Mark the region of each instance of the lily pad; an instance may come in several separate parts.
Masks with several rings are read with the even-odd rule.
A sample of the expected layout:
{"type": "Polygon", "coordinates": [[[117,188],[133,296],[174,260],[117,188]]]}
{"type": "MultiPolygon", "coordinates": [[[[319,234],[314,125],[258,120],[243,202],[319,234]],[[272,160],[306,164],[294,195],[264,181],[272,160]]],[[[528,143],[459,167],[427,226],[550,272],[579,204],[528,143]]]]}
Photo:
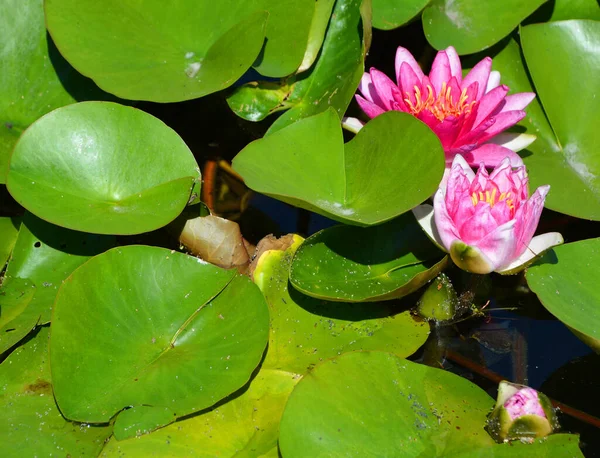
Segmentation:
{"type": "Polygon", "coordinates": [[[19,278],[4,280],[0,294],[0,309],[2,313],[0,317],[0,355],[11,348],[20,341],[33,330],[40,320],[41,312],[34,308],[30,308],[29,306],[35,294],[35,286],[31,281],[19,278]]]}
{"type": "Polygon", "coordinates": [[[593,339],[600,340],[600,310],[597,306],[600,302],[600,293],[597,286],[597,267],[600,263],[600,238],[596,238],[567,244],[555,248],[547,253],[535,264],[529,268],[526,274],[526,278],[530,288],[536,293],[542,303],[551,313],[568,326],[593,339]]]}
{"type": "MultiPolygon", "coordinates": [[[[271,77],[282,77],[294,73],[300,65],[304,57],[316,4],[315,0],[265,0],[259,1],[255,0],[256,8],[262,8],[268,11],[269,15],[266,30],[266,42],[257,60],[252,66],[263,75],[271,77]]],[[[251,0],[243,2],[235,2],[239,4],[252,4],[251,0]]]]}
{"type": "Polygon", "coordinates": [[[397,28],[405,24],[418,15],[429,2],[429,0],[405,0],[401,2],[397,0],[372,0],[372,6],[373,12],[372,21],[373,27],[383,30],[389,30],[397,28]]]}
{"type": "Polygon", "coordinates": [[[432,0],[423,12],[422,19],[424,32],[430,44],[439,51],[453,45],[459,54],[471,54],[490,47],[512,32],[523,20],[547,0],[432,0]]]}
{"type": "Polygon", "coordinates": [[[113,438],[107,443],[100,456],[105,457],[120,457],[124,455],[132,457],[145,457],[153,455],[169,458],[190,457],[209,457],[272,456],[277,456],[277,445],[279,421],[288,396],[299,379],[297,375],[281,371],[261,370],[244,391],[236,397],[208,412],[182,420],[150,434],[127,440],[118,441],[113,438]]]}
{"type": "Polygon", "coordinates": [[[257,57],[263,45],[268,14],[264,7],[265,0],[242,2],[234,0],[177,0],[166,3],[159,0],[136,2],[77,0],[46,0],[45,4],[46,22],[50,33],[62,55],[81,73],[92,78],[102,89],[126,99],[173,102],[197,98],[230,86],[250,67],[257,57]]]}
{"type": "MultiPolygon", "coordinates": [[[[267,133],[269,135],[299,120],[325,111],[330,107],[334,108],[341,120],[352,99],[364,70],[364,56],[370,31],[370,25],[364,23],[361,13],[368,3],[361,0],[336,0],[319,56],[311,71],[304,72],[291,81],[284,81],[278,86],[271,86],[267,92],[264,84],[252,83],[238,89],[230,98],[230,105],[234,112],[246,119],[259,120],[276,111],[291,107],[272,124],[267,133]]],[[[327,5],[322,5],[316,9],[319,14],[328,13],[327,5]]]]}
{"type": "Polygon", "coordinates": [[[308,70],[316,60],[323,43],[328,25],[330,20],[335,0],[316,0],[311,25],[309,31],[307,47],[301,64],[298,69],[298,73],[308,70]]]}
{"type": "Polygon", "coordinates": [[[24,133],[16,146],[11,160],[7,183],[8,189],[17,202],[42,219],[70,229],[101,234],[132,234],[150,231],[166,225],[180,213],[188,202],[193,184],[201,177],[198,167],[192,154],[181,138],[161,121],[137,109],[109,102],[85,102],[57,109],[39,120],[24,133]]]}
{"type": "Polygon", "coordinates": [[[531,170],[535,170],[536,180],[544,179],[553,186],[552,196],[548,204],[549,207],[574,216],[600,220],[600,134],[592,120],[600,118],[600,106],[595,99],[595,95],[600,95],[600,84],[598,77],[600,70],[600,57],[597,51],[600,47],[600,21],[579,20],[530,25],[521,29],[521,41],[528,68],[556,139],[549,137],[547,144],[560,145],[549,152],[536,150],[536,144],[532,145],[534,154],[525,160],[531,170]],[[555,206],[555,201],[560,201],[560,209],[555,206]],[[549,68],[553,69],[551,77],[547,72],[549,68]]]}
{"type": "MultiPolygon", "coordinates": [[[[169,408],[177,418],[210,407],[245,384],[261,359],[268,337],[268,309],[258,288],[246,277],[216,267],[190,256],[160,248],[141,246],[129,246],[114,249],[95,257],[76,270],[63,284],[56,299],[52,321],[51,362],[55,397],[62,412],[69,419],[94,423],[107,421],[123,408],[145,405],[162,410],[169,408]]],[[[129,416],[126,423],[155,422],[157,417],[145,409],[139,416],[129,416]]]]}
{"type": "Polygon", "coordinates": [[[117,239],[113,236],[96,235],[69,230],[47,223],[26,211],[23,219],[12,255],[5,274],[5,284],[0,288],[0,292],[10,285],[14,278],[27,279],[38,287],[27,312],[37,314],[41,325],[50,321],[52,307],[59,288],[64,280],[77,268],[92,257],[105,251],[114,246],[117,239]]]}
{"type": "Polygon", "coordinates": [[[49,327],[41,327],[37,333],[23,345],[14,351],[0,366],[0,407],[2,411],[0,418],[0,440],[2,456],[6,458],[20,458],[26,456],[97,456],[111,432],[112,427],[83,425],[70,422],[64,419],[56,406],[52,392],[48,348],[49,327]]]}
{"type": "Polygon", "coordinates": [[[496,444],[490,447],[466,451],[455,454],[447,455],[448,458],[518,458],[522,457],[533,458],[585,458],[579,447],[579,436],[572,434],[555,434],[547,437],[535,440],[533,443],[522,443],[517,441],[501,444],[496,444]]]}
{"type": "Polygon", "coordinates": [[[325,362],[316,367],[299,382],[290,396],[281,421],[279,445],[283,458],[314,456],[396,456],[425,457],[448,456],[455,452],[490,446],[495,443],[484,430],[486,417],[494,402],[485,392],[465,379],[444,371],[417,364],[383,352],[351,352],[325,362]]]}
{"type": "Polygon", "coordinates": [[[248,145],[233,160],[233,168],[241,174],[250,188],[296,206],[307,209],[348,224],[366,226],[385,222],[409,210],[431,196],[438,186],[444,170],[444,155],[438,137],[424,124],[409,114],[397,112],[387,112],[370,121],[350,142],[344,145],[339,118],[331,107],[326,112],[304,119],[248,145]]]}
{"type": "Polygon", "coordinates": [[[600,116],[592,94],[600,90],[597,75],[600,70],[600,61],[597,56],[590,55],[594,46],[600,46],[600,27],[590,21],[569,21],[547,24],[541,29],[524,28],[523,45],[532,52],[540,54],[532,57],[535,62],[531,70],[536,87],[531,86],[518,45],[512,40],[494,57],[493,67],[502,73],[502,81],[510,87],[513,92],[537,91],[542,104],[536,98],[527,108],[527,116],[519,124],[526,128],[526,133],[537,135],[537,140],[520,153],[528,169],[531,189],[547,184],[551,184],[551,190],[546,199],[545,206],[553,210],[582,218],[600,220],[600,210],[600,151],[593,143],[599,135],[589,118],[580,118],[584,112],[588,116],[600,116]],[[554,117],[559,123],[556,130],[545,114],[547,98],[549,101],[547,114],[554,117]],[[552,79],[561,85],[555,85],[545,74],[548,68],[553,68],[552,79]],[[584,119],[573,126],[573,121],[564,121],[569,118],[584,119]],[[590,35],[585,35],[591,30],[599,31],[590,35]],[[542,60],[548,67],[540,68],[542,60]],[[543,85],[538,90],[537,81],[543,85]],[[556,111],[560,100],[560,112],[556,111]],[[549,37],[541,39],[539,34],[549,37]],[[533,39],[528,45],[524,42],[533,39]],[[549,92],[551,83],[553,92],[549,92]]]}
{"type": "Polygon", "coordinates": [[[391,352],[400,356],[409,356],[425,343],[429,332],[429,326],[423,322],[417,322],[408,311],[399,313],[390,303],[374,304],[350,304],[318,300],[299,293],[290,286],[288,281],[290,265],[295,252],[302,243],[302,238],[295,235],[293,244],[285,250],[271,250],[264,252],[259,259],[253,275],[255,283],[259,286],[265,297],[270,309],[271,322],[269,342],[267,354],[262,364],[263,368],[281,369],[304,375],[309,368],[322,361],[348,351],[357,350],[379,350],[391,352]]]}
{"type": "Polygon", "coordinates": [[[427,238],[411,214],[406,214],[385,224],[368,228],[341,226],[325,229],[308,238],[295,255],[290,272],[290,281],[294,287],[305,294],[318,298],[337,301],[356,302],[384,300],[398,298],[411,293],[439,274],[446,264],[446,257],[440,261],[442,254],[427,238]]]}
{"type": "Polygon", "coordinates": [[[0,270],[3,269],[11,253],[17,238],[17,235],[19,230],[20,222],[18,218],[4,217],[0,217],[0,270]]]}
{"type": "Polygon", "coordinates": [[[73,103],[79,100],[113,98],[109,95],[99,90],[93,82],[76,72],[64,59],[56,49],[52,41],[48,40],[44,19],[43,0],[2,0],[0,20],[0,70],[0,142],[0,183],[5,183],[10,154],[21,133],[38,118],[59,107],[73,103]]]}

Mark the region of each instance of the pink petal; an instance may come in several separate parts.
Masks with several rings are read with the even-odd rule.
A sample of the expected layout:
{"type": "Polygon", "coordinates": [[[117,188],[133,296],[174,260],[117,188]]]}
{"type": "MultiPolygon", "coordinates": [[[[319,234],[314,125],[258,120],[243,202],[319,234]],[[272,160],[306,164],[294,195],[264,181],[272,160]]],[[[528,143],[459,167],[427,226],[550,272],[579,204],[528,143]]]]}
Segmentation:
{"type": "Polygon", "coordinates": [[[524,93],[519,93],[506,96],[506,103],[502,110],[503,112],[508,111],[518,110],[522,110],[530,103],[535,99],[536,95],[535,93],[526,92],[524,93]]]}
{"type": "Polygon", "coordinates": [[[365,114],[371,118],[373,118],[385,112],[385,110],[371,102],[370,102],[359,95],[355,95],[357,102],[360,107],[365,113],[365,114]]]}
{"type": "MultiPolygon", "coordinates": [[[[457,119],[448,117],[441,122],[432,114],[429,111],[425,110],[420,113],[418,117],[430,127],[439,138],[445,151],[449,149],[455,140],[460,129],[460,124],[457,119]]],[[[446,159],[451,161],[451,157],[447,156],[446,159]]]]}
{"type": "Polygon", "coordinates": [[[453,173],[459,173],[459,171],[462,171],[471,183],[475,178],[475,173],[465,160],[460,154],[456,154],[453,160],[452,165],[452,169],[453,173]],[[456,170],[456,172],[453,171],[456,170]]]}
{"type": "Polygon", "coordinates": [[[433,62],[429,77],[436,93],[436,94],[440,94],[444,82],[448,82],[452,76],[451,73],[450,63],[447,55],[445,51],[441,51],[437,53],[437,54],[433,62]]]}
{"type": "Polygon", "coordinates": [[[505,156],[495,168],[490,175],[490,180],[492,180],[497,187],[500,193],[515,192],[515,188],[521,185],[517,183],[515,187],[514,177],[515,179],[515,173],[512,169],[513,165],[511,164],[510,157],[505,156]]]}
{"type": "Polygon", "coordinates": [[[514,215],[506,200],[503,200],[496,203],[491,209],[492,215],[497,222],[501,225],[513,219],[514,215]]]}
{"type": "Polygon", "coordinates": [[[417,88],[423,93],[423,88],[420,80],[412,68],[408,63],[404,62],[401,66],[400,75],[400,84],[399,84],[403,100],[404,99],[408,99],[413,105],[416,103],[415,92],[415,88],[417,88]]]}
{"type": "Polygon", "coordinates": [[[496,167],[501,163],[504,158],[509,158],[511,167],[517,167],[523,165],[522,159],[518,154],[511,150],[502,146],[490,143],[486,143],[464,154],[465,160],[472,166],[476,166],[483,162],[488,167],[496,167]]]}
{"type": "Polygon", "coordinates": [[[493,118],[489,119],[494,119],[494,123],[485,130],[485,131],[477,140],[479,144],[485,142],[499,133],[514,125],[526,116],[525,111],[514,110],[516,111],[512,111],[502,112],[493,118]]]}
{"type": "Polygon", "coordinates": [[[395,109],[395,102],[402,99],[398,88],[387,75],[377,69],[371,68],[370,73],[372,84],[381,101],[379,105],[387,111],[395,109]]]}
{"type": "Polygon", "coordinates": [[[424,75],[424,74],[419,65],[411,53],[406,49],[402,47],[398,47],[395,58],[395,63],[396,79],[399,87],[401,84],[401,68],[403,63],[405,63],[411,67],[418,80],[421,81],[424,75]]]}
{"type": "Polygon", "coordinates": [[[378,95],[373,86],[370,74],[365,72],[363,75],[359,84],[358,89],[362,94],[365,99],[378,105],[382,105],[378,95]]]}
{"type": "Polygon", "coordinates": [[[527,387],[520,390],[503,404],[511,420],[518,418],[525,415],[535,415],[546,419],[546,415],[540,403],[537,392],[531,388],[527,387]]]}
{"type": "Polygon", "coordinates": [[[479,240],[475,246],[490,260],[495,270],[507,264],[513,259],[517,240],[515,234],[515,221],[514,219],[497,227],[495,230],[479,240]]]}
{"type": "Polygon", "coordinates": [[[450,88],[450,95],[454,103],[458,102],[462,93],[459,82],[455,77],[451,77],[447,83],[447,87],[450,88]]]}
{"type": "Polygon", "coordinates": [[[451,76],[456,78],[459,84],[459,86],[462,79],[462,68],[461,64],[460,59],[454,47],[449,46],[445,51],[449,61],[451,73],[451,76]]]}
{"type": "MultiPolygon", "coordinates": [[[[463,221],[455,220],[455,224],[459,227],[459,233],[463,242],[469,245],[476,245],[479,240],[483,238],[488,234],[494,231],[499,225],[492,215],[490,206],[488,203],[480,201],[474,208],[475,210],[471,216],[463,221]]],[[[466,200],[471,200],[468,196],[466,200]]]]}
{"type": "Polygon", "coordinates": [[[444,197],[445,192],[441,189],[439,189],[434,196],[434,226],[440,241],[445,249],[445,250],[449,251],[450,248],[455,240],[460,239],[457,228],[448,213],[444,197]]]}
{"type": "Polygon", "coordinates": [[[477,115],[473,125],[477,126],[485,119],[494,113],[495,114],[501,110],[500,109],[499,105],[503,102],[509,89],[507,86],[503,85],[497,87],[484,95],[480,101],[477,112],[477,115]]]}
{"type": "Polygon", "coordinates": [[[549,184],[538,188],[535,192],[515,216],[517,223],[517,230],[518,242],[516,248],[515,257],[519,256],[525,251],[531,240],[537,228],[544,205],[545,198],[550,188],[549,184]]]}
{"type": "Polygon", "coordinates": [[[462,82],[461,88],[467,88],[474,82],[478,82],[478,87],[477,100],[481,99],[487,87],[489,77],[491,72],[492,58],[486,57],[472,68],[472,69],[466,76],[462,82]]]}

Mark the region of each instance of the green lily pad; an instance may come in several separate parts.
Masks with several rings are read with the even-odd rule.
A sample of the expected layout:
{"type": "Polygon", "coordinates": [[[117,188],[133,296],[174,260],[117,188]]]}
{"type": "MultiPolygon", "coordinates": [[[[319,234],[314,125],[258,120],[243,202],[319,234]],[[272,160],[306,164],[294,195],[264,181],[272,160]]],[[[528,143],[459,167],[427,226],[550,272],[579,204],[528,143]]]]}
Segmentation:
{"type": "MultiPolygon", "coordinates": [[[[547,144],[560,146],[547,152],[548,146],[541,151],[532,145],[533,156],[526,157],[526,163],[536,175],[536,181],[543,179],[554,187],[548,207],[579,217],[600,220],[600,134],[591,120],[600,119],[600,106],[595,100],[593,94],[598,94],[600,90],[598,75],[600,71],[600,57],[597,51],[600,46],[600,23],[596,21],[579,20],[530,25],[521,29],[521,41],[527,65],[550,125],[556,137],[546,140],[547,144]],[[554,69],[551,77],[546,71],[550,68],[554,69]]],[[[545,145],[541,141],[540,149],[545,145]]]]}
{"type": "Polygon", "coordinates": [[[240,77],[255,61],[263,45],[268,14],[264,7],[265,0],[242,2],[234,0],[178,0],[167,3],[157,0],[125,3],[117,0],[98,2],[91,0],[45,0],[46,22],[50,33],[62,55],[81,73],[92,78],[104,90],[126,99],[171,102],[193,99],[228,87],[240,77]]]}
{"type": "Polygon", "coordinates": [[[94,426],[77,424],[65,420],[56,406],[52,392],[48,348],[49,327],[42,327],[35,335],[11,354],[0,366],[0,408],[2,412],[0,419],[0,449],[4,458],[21,458],[27,456],[71,456],[76,457],[97,456],[111,432],[111,428],[107,426],[94,426]]]}
{"type": "Polygon", "coordinates": [[[293,107],[278,118],[268,130],[269,135],[299,120],[325,111],[330,107],[334,108],[341,119],[353,97],[364,71],[364,55],[367,49],[366,40],[370,35],[370,24],[365,25],[361,12],[363,0],[336,0],[319,56],[312,70],[303,74],[294,84],[292,90],[285,101],[293,107]]]}
{"type": "Polygon", "coordinates": [[[73,103],[79,100],[113,98],[107,94],[99,90],[92,81],[77,73],[58,52],[51,40],[48,40],[44,21],[43,0],[3,0],[1,5],[2,11],[0,18],[0,42],[2,46],[0,53],[0,129],[0,183],[5,183],[10,154],[21,133],[38,118],[59,107],[73,103]]]}
{"type": "Polygon", "coordinates": [[[526,278],[530,288],[536,293],[542,303],[551,313],[568,326],[593,339],[600,340],[600,310],[597,306],[600,302],[600,292],[597,287],[597,267],[600,262],[600,238],[596,238],[567,244],[556,247],[547,253],[535,264],[529,268],[526,274],[526,278]]]}
{"type": "Polygon", "coordinates": [[[383,30],[389,30],[397,28],[405,24],[418,15],[429,2],[429,0],[405,0],[401,2],[397,0],[372,0],[372,6],[373,12],[372,21],[373,27],[383,30]]]}
{"type": "Polygon", "coordinates": [[[26,211],[12,255],[5,274],[5,284],[0,288],[0,292],[16,278],[29,280],[37,286],[36,293],[27,309],[28,313],[37,315],[41,324],[46,323],[50,321],[52,307],[59,288],[64,280],[78,267],[92,257],[105,251],[114,246],[117,239],[113,236],[96,235],[69,230],[47,223],[26,211]]]}
{"type": "Polygon", "coordinates": [[[294,254],[303,241],[299,236],[294,236],[294,243],[284,251],[278,250],[270,250],[263,253],[259,260],[253,275],[255,283],[260,287],[270,308],[271,328],[267,354],[262,364],[263,368],[281,369],[304,375],[309,368],[322,361],[350,350],[379,350],[391,352],[400,356],[409,356],[425,343],[429,332],[429,326],[423,322],[417,322],[408,311],[399,313],[390,304],[351,304],[321,301],[298,293],[288,284],[289,270],[294,254]]]}
{"type": "Polygon", "coordinates": [[[190,457],[242,457],[277,456],[277,445],[279,421],[288,396],[299,379],[295,374],[271,370],[261,370],[244,391],[236,397],[208,412],[182,420],[150,434],[128,440],[118,441],[113,438],[107,443],[100,456],[105,457],[145,457],[153,455],[169,458],[190,457]]]}
{"type": "MultiPolygon", "coordinates": [[[[253,67],[263,75],[271,77],[282,77],[294,73],[300,65],[304,57],[316,4],[315,0],[265,0],[255,1],[256,7],[268,10],[269,15],[266,30],[266,43],[253,67]]],[[[253,2],[235,2],[240,4],[253,2]]]]}
{"type": "Polygon", "coordinates": [[[316,0],[315,7],[308,37],[308,41],[303,60],[298,70],[298,73],[308,70],[316,60],[323,44],[333,8],[336,0],[316,0]]]}
{"type": "Polygon", "coordinates": [[[34,308],[30,308],[29,306],[36,292],[35,287],[31,281],[19,278],[12,279],[4,279],[0,293],[0,308],[1,312],[0,319],[0,355],[15,345],[31,332],[38,323],[40,319],[41,312],[34,308]]]}
{"type": "MultiPolygon", "coordinates": [[[[55,397],[62,412],[69,419],[96,423],[108,421],[124,407],[145,405],[158,409],[170,408],[176,418],[210,407],[245,384],[261,359],[268,337],[268,309],[258,288],[246,277],[221,269],[190,256],[160,248],[141,246],[128,246],[113,249],[93,258],[75,271],[61,287],[55,303],[52,322],[51,361],[55,397]]],[[[154,422],[157,416],[145,409],[139,416],[128,416],[125,424],[154,422]]]]}
{"type": "Polygon", "coordinates": [[[187,204],[193,184],[201,176],[194,157],[180,137],[158,119],[137,109],[109,102],[85,102],[57,109],[34,123],[23,135],[16,146],[11,160],[7,182],[8,189],[17,202],[42,219],[70,229],[101,234],[130,234],[146,232],[162,227],[175,219],[187,204]]]}
{"type": "Polygon", "coordinates": [[[293,88],[285,82],[281,83],[267,82],[250,82],[235,89],[233,93],[227,97],[227,102],[232,111],[240,117],[246,120],[255,122],[260,121],[273,113],[290,108],[290,104],[286,103],[286,99],[293,88]]]}
{"type": "Polygon", "coordinates": [[[591,56],[594,39],[600,47],[600,27],[590,21],[570,21],[548,24],[541,29],[523,28],[523,43],[526,49],[540,55],[532,56],[534,66],[530,68],[536,87],[532,88],[517,44],[512,40],[494,57],[493,68],[501,72],[503,82],[509,86],[512,92],[537,91],[542,104],[536,99],[527,108],[527,116],[519,125],[526,128],[526,133],[537,135],[537,140],[521,153],[528,168],[531,189],[547,184],[551,184],[551,190],[546,199],[545,206],[553,210],[582,218],[600,220],[600,182],[597,177],[600,173],[600,151],[592,142],[598,142],[598,132],[594,131],[593,123],[565,121],[566,118],[591,119],[600,114],[591,94],[598,91],[597,75],[600,70],[600,61],[597,56],[591,56]],[[561,83],[558,87],[545,74],[548,68],[553,68],[552,80],[561,83]],[[558,121],[556,128],[552,123],[554,118],[558,121]],[[587,35],[591,29],[599,32],[587,35]],[[547,67],[540,67],[542,60],[547,67]],[[583,113],[591,118],[582,118],[583,113]],[[580,25],[582,34],[577,33],[580,25]],[[559,100],[561,109],[557,111],[559,100]],[[540,38],[540,34],[547,38],[540,38]]]}
{"type": "Polygon", "coordinates": [[[18,218],[4,217],[0,217],[0,270],[3,269],[11,253],[17,238],[20,222],[18,218]]]}
{"type": "Polygon", "coordinates": [[[532,23],[552,21],[559,21],[575,19],[585,19],[600,20],[600,5],[597,0],[553,0],[552,2],[548,2],[539,9],[528,22],[532,23]]]}
{"type": "Polygon", "coordinates": [[[290,272],[290,281],[294,287],[305,294],[322,299],[351,302],[375,301],[398,298],[411,293],[439,274],[446,264],[446,257],[440,261],[442,253],[432,244],[416,222],[413,216],[410,212],[383,225],[366,228],[341,226],[325,229],[308,238],[295,255],[290,272]]]}
{"type": "Polygon", "coordinates": [[[533,443],[522,443],[518,441],[514,441],[509,443],[497,444],[487,448],[471,450],[449,455],[443,455],[449,458],[518,458],[526,457],[529,458],[583,458],[584,456],[579,447],[579,436],[572,434],[555,434],[544,438],[535,440],[533,443]]]}
{"type": "Polygon", "coordinates": [[[512,32],[523,20],[547,0],[432,0],[424,10],[422,16],[423,28],[428,41],[434,48],[441,50],[453,45],[459,54],[471,54],[490,47],[512,32]]]}
{"type": "Polygon", "coordinates": [[[233,160],[233,168],[241,174],[250,188],[296,206],[310,210],[345,223],[364,226],[382,223],[404,213],[425,200],[437,189],[444,170],[444,155],[438,137],[424,124],[409,114],[398,112],[387,112],[370,121],[350,142],[344,145],[339,118],[331,107],[326,112],[304,119],[248,145],[233,160]]]}
{"type": "Polygon", "coordinates": [[[485,392],[465,379],[444,371],[417,364],[384,352],[351,352],[325,362],[316,367],[299,382],[290,396],[281,421],[279,443],[282,456],[286,458],[313,456],[387,456],[427,457],[447,456],[454,452],[490,446],[495,443],[484,430],[486,417],[494,402],[485,392]]]}

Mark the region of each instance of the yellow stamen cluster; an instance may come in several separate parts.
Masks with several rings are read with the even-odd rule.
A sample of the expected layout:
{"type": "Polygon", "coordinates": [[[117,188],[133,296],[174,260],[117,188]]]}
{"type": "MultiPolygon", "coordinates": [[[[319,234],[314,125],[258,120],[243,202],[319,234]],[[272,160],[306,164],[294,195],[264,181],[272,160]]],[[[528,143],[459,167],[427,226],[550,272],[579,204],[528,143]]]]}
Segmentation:
{"type": "Polygon", "coordinates": [[[490,190],[483,192],[481,191],[472,193],[471,198],[473,206],[476,206],[478,202],[482,201],[488,203],[492,207],[497,203],[502,201],[506,201],[506,205],[512,210],[515,209],[513,200],[511,198],[511,192],[505,193],[501,193],[496,200],[497,194],[497,190],[495,187],[490,194],[490,190]]]}
{"type": "Polygon", "coordinates": [[[443,121],[446,117],[451,116],[457,117],[464,113],[468,115],[476,101],[468,102],[467,89],[463,89],[457,102],[453,102],[452,91],[452,87],[448,87],[445,81],[437,98],[434,98],[433,89],[429,84],[427,87],[427,98],[422,94],[420,88],[415,85],[414,89],[415,103],[413,104],[408,92],[405,93],[406,97],[404,100],[411,113],[416,116],[423,110],[429,110],[438,120],[443,121]]]}

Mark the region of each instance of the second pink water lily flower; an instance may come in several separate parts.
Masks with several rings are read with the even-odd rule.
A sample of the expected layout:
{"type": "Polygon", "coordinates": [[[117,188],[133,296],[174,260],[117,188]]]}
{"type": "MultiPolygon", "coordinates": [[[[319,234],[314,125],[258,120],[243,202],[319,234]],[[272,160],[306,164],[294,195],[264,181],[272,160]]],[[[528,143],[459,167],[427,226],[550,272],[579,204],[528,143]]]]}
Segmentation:
{"type": "MultiPolygon", "coordinates": [[[[454,48],[450,47],[437,53],[429,75],[425,75],[411,53],[400,46],[397,51],[395,63],[397,84],[379,70],[373,68],[363,76],[359,89],[362,95],[355,95],[359,105],[371,119],[386,111],[395,110],[410,113],[428,125],[438,136],[446,154],[447,166],[451,163],[454,156],[459,152],[470,165],[477,166],[483,161],[487,167],[493,167],[509,156],[512,167],[522,165],[522,160],[514,151],[524,148],[534,140],[536,136],[526,135],[498,135],[521,120],[525,115],[524,109],[536,96],[532,93],[519,93],[508,96],[509,87],[500,84],[500,73],[492,70],[492,59],[487,57],[481,61],[463,78],[460,60],[454,48]]],[[[350,119],[346,124],[356,124],[356,120],[350,119]]]]}
{"type": "Polygon", "coordinates": [[[442,183],[435,195],[433,207],[426,204],[416,207],[413,212],[428,235],[440,248],[449,253],[456,266],[471,273],[486,274],[494,271],[502,273],[514,273],[522,269],[538,255],[551,247],[562,243],[563,239],[560,233],[547,233],[533,238],[550,186],[540,186],[531,197],[528,191],[528,178],[524,165],[513,170],[507,157],[489,174],[482,163],[476,175],[461,155],[456,154],[447,181],[442,183]]]}

